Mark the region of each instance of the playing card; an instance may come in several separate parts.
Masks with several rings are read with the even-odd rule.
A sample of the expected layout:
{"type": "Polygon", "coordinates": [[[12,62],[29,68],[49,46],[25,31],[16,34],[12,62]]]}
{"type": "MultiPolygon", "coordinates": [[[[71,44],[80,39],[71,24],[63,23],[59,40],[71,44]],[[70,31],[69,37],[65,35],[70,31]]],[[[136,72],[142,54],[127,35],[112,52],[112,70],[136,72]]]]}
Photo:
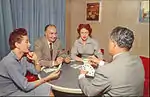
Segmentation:
{"type": "Polygon", "coordinates": [[[71,66],[71,67],[76,69],[79,68],[80,69],[82,65],[74,64],[72,65],[71,66]]]}
{"type": "Polygon", "coordinates": [[[58,67],[48,68],[44,68],[40,69],[42,70],[46,73],[47,73],[60,70],[62,65],[62,63],[61,65],[60,63],[58,67]]]}
{"type": "Polygon", "coordinates": [[[71,67],[73,67],[73,68],[77,66],[77,64],[72,64],[71,67]]]}
{"type": "Polygon", "coordinates": [[[57,69],[58,70],[60,70],[62,65],[62,63],[60,64],[59,65],[57,69]]]}
{"type": "Polygon", "coordinates": [[[89,76],[94,77],[95,70],[90,64],[86,63],[84,63],[84,66],[83,64],[81,69],[87,71],[89,72],[85,75],[89,76]]]}
{"type": "Polygon", "coordinates": [[[83,59],[83,63],[86,64],[84,63],[88,63],[89,59],[83,59]]]}
{"type": "Polygon", "coordinates": [[[85,65],[82,65],[81,69],[86,71],[87,70],[85,65]]]}
{"type": "Polygon", "coordinates": [[[94,77],[95,70],[92,68],[91,67],[86,75],[89,76],[94,77]]]}
{"type": "Polygon", "coordinates": [[[42,70],[46,73],[52,72],[57,70],[57,68],[45,68],[42,70]]]}
{"type": "Polygon", "coordinates": [[[71,62],[75,62],[75,60],[70,60],[71,62]]]}

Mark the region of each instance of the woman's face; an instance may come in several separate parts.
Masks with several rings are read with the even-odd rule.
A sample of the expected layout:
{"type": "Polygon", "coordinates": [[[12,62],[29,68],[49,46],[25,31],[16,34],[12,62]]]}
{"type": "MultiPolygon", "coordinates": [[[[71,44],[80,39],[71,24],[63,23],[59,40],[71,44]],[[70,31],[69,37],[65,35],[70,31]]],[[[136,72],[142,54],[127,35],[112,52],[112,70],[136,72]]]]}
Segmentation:
{"type": "Polygon", "coordinates": [[[16,46],[17,45],[16,47],[22,52],[25,53],[29,52],[30,45],[31,45],[29,41],[28,36],[22,36],[22,41],[19,43],[16,42],[16,46]]]}
{"type": "Polygon", "coordinates": [[[89,35],[89,31],[87,29],[83,28],[80,30],[80,36],[83,41],[86,41],[89,35]]]}

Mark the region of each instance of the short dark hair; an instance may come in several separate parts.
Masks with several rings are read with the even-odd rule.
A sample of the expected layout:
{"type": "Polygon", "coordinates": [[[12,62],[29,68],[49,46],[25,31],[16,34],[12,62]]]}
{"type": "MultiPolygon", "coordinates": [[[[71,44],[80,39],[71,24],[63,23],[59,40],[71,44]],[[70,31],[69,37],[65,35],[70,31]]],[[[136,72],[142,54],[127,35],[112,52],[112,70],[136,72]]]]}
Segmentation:
{"type": "Polygon", "coordinates": [[[132,46],[134,40],[134,36],[133,31],[130,30],[130,29],[123,27],[119,26],[115,28],[114,28],[111,33],[110,35],[110,39],[113,41],[115,41],[120,48],[127,48],[125,49],[130,50],[132,46]]]}
{"type": "Polygon", "coordinates": [[[22,28],[17,28],[19,29],[14,29],[13,32],[10,33],[9,40],[9,45],[11,50],[12,50],[17,47],[15,45],[16,42],[21,43],[22,39],[22,36],[27,36],[27,32],[26,29],[22,28]]]}
{"type": "Polygon", "coordinates": [[[83,27],[84,28],[89,31],[89,36],[92,37],[91,32],[92,34],[92,29],[90,25],[88,24],[79,24],[78,28],[77,29],[78,35],[79,33],[78,39],[80,36],[80,31],[83,27]]]}
{"type": "Polygon", "coordinates": [[[46,31],[49,26],[55,27],[56,29],[56,26],[52,24],[48,24],[47,26],[46,24],[44,31],[46,31]]]}

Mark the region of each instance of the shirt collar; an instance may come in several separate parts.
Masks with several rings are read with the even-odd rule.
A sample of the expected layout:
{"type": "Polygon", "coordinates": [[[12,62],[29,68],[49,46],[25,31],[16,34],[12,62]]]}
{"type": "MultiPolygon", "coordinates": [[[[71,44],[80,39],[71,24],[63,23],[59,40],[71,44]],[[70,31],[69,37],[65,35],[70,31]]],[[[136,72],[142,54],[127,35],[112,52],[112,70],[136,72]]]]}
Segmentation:
{"type": "MultiPolygon", "coordinates": [[[[86,39],[86,44],[89,43],[91,43],[91,39],[88,35],[87,41],[86,39]]],[[[78,42],[82,44],[83,43],[81,37],[80,37],[78,41],[80,41],[78,42]]]]}
{"type": "MultiPolygon", "coordinates": [[[[50,47],[50,43],[46,38],[46,40],[48,44],[49,49],[50,47]]],[[[53,42],[52,44],[52,50],[53,48],[53,42]]]]}
{"type": "Polygon", "coordinates": [[[130,53],[128,52],[122,52],[118,53],[113,56],[113,60],[118,56],[126,53],[130,53]]]}
{"type": "Polygon", "coordinates": [[[12,55],[15,60],[20,61],[17,57],[15,53],[11,50],[10,54],[12,55]]]}

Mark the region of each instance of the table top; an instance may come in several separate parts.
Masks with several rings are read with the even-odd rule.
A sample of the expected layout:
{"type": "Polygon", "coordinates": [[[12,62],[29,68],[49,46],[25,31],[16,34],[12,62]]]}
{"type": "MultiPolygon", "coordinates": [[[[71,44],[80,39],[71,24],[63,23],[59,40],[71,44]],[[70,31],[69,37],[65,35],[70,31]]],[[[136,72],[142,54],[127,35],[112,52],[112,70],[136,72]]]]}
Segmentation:
{"type": "MultiPolygon", "coordinates": [[[[75,64],[80,65],[84,64],[80,62],[71,62],[70,64],[65,64],[64,62],[61,68],[61,73],[59,78],[51,81],[47,83],[47,84],[51,85],[53,89],[59,91],[67,93],[69,93],[82,94],[82,92],[80,88],[79,89],[78,78],[79,72],[79,68],[75,68],[71,67],[75,64]]],[[[43,71],[41,71],[40,75],[39,73],[39,78],[41,78],[45,77],[49,74],[51,73],[46,73],[43,71]]]]}

